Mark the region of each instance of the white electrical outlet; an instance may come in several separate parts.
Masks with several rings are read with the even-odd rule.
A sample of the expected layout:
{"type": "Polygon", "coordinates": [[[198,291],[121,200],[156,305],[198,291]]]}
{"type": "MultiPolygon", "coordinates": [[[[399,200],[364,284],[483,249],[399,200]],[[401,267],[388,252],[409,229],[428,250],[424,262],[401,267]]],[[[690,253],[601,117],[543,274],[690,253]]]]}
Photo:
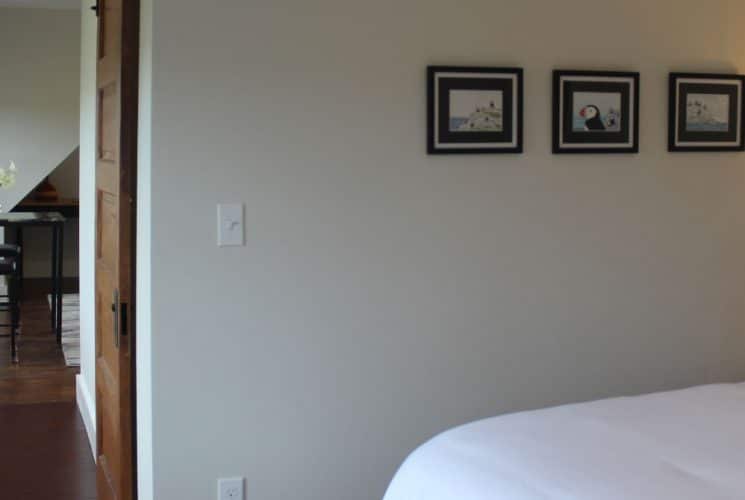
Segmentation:
{"type": "Polygon", "coordinates": [[[235,478],[226,478],[218,479],[218,500],[244,500],[244,479],[240,477],[235,478]]]}

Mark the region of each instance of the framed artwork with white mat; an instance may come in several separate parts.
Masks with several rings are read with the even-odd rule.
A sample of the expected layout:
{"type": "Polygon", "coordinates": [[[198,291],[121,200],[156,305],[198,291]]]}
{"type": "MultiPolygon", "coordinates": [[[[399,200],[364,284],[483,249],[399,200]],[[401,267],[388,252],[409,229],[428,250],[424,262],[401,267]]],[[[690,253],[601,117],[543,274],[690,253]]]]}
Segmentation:
{"type": "Polygon", "coordinates": [[[523,152],[523,70],[518,68],[440,66],[429,66],[427,70],[428,103],[427,108],[427,154],[468,154],[519,153],[523,152]]]}
{"type": "Polygon", "coordinates": [[[690,73],[671,73],[669,80],[669,129],[668,150],[672,152],[690,152],[745,151],[745,101],[742,96],[745,85],[745,76],[741,75],[690,73]]]}
{"type": "Polygon", "coordinates": [[[555,70],[553,76],[553,154],[639,153],[639,113],[640,73],[630,72],[555,70]]]}

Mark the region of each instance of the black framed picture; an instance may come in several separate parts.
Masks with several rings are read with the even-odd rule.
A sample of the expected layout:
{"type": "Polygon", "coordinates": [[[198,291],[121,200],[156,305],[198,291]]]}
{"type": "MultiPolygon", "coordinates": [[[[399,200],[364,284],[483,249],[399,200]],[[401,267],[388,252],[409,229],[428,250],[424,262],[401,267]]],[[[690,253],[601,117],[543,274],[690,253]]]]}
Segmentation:
{"type": "Polygon", "coordinates": [[[745,76],[735,75],[688,73],[671,73],[669,85],[669,139],[668,150],[672,152],[685,151],[745,151],[745,102],[743,98],[743,88],[745,84],[745,76]]]}
{"type": "Polygon", "coordinates": [[[523,70],[519,68],[505,68],[430,66],[427,70],[428,100],[428,125],[427,150],[429,154],[473,154],[496,153],[522,153],[523,142],[523,70]]]}
{"type": "Polygon", "coordinates": [[[639,73],[627,72],[607,72],[556,70],[553,75],[553,150],[554,154],[575,153],[639,153],[639,73]]]}

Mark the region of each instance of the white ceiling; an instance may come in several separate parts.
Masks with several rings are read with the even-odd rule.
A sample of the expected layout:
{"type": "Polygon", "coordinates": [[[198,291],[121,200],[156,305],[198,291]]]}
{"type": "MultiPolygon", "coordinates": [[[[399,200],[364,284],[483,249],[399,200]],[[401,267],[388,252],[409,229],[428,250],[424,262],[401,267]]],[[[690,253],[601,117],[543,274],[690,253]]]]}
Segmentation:
{"type": "MultiPolygon", "coordinates": [[[[0,0],[0,7],[38,8],[67,9],[80,9],[81,5],[80,0],[0,0]]],[[[91,5],[95,4],[95,0],[91,0],[91,5]]]]}

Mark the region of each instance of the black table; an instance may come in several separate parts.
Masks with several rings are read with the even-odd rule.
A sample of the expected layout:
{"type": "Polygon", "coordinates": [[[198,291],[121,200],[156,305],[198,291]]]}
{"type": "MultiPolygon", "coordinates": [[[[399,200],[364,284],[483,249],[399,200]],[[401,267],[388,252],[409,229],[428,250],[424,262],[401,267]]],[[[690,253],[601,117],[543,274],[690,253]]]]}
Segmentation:
{"type": "Polygon", "coordinates": [[[22,252],[19,264],[19,272],[22,283],[23,275],[23,228],[28,227],[49,227],[52,232],[51,265],[52,291],[51,318],[52,330],[56,336],[58,344],[61,344],[62,322],[62,286],[63,264],[63,241],[65,217],[57,212],[26,212],[22,213],[0,213],[0,227],[16,230],[16,243],[21,246],[22,252]]]}
{"type": "Polygon", "coordinates": [[[10,212],[57,212],[61,214],[67,219],[75,219],[79,217],[79,200],[71,198],[61,198],[52,201],[36,200],[27,198],[18,203],[10,212]]]}

